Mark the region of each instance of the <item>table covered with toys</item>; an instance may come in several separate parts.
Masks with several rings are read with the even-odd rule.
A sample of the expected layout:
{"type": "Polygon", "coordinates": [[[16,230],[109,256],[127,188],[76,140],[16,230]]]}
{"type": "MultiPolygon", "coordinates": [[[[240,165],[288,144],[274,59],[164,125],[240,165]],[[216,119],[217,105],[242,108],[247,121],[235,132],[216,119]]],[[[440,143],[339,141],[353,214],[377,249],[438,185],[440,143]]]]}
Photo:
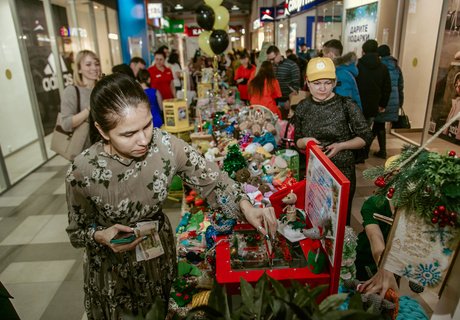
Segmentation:
{"type": "MultiPolygon", "coordinates": [[[[275,239],[267,240],[251,226],[225,217],[219,210],[211,209],[196,191],[185,188],[182,209],[182,217],[176,231],[179,275],[172,288],[170,306],[179,316],[185,316],[190,309],[204,304],[208,301],[212,285],[215,280],[224,287],[228,295],[240,294],[240,278],[254,284],[265,274],[289,287],[291,279],[313,287],[326,284],[329,288],[322,294],[321,299],[337,292],[341,261],[343,237],[349,185],[348,181],[316,145],[309,145],[307,152],[308,166],[307,173],[315,180],[313,185],[300,178],[298,150],[280,147],[283,143],[280,132],[282,125],[276,115],[263,106],[237,106],[230,104],[232,97],[225,96],[199,98],[195,108],[194,130],[190,134],[190,142],[209,161],[215,162],[234,179],[241,183],[254,206],[273,206],[281,224],[275,239]],[[328,181],[319,178],[328,173],[328,181]],[[328,192],[318,184],[327,186],[328,192]]],[[[176,135],[177,129],[170,132],[176,135]]],[[[181,113],[171,111],[172,115],[181,113]]]]}

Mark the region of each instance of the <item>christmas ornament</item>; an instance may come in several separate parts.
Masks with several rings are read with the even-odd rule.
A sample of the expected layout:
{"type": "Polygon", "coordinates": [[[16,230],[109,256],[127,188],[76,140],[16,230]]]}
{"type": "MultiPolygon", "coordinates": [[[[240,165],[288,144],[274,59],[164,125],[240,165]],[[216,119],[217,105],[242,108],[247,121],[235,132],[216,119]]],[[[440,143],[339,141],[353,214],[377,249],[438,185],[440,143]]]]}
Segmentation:
{"type": "Polygon", "coordinates": [[[230,146],[229,145],[227,154],[224,160],[223,168],[232,178],[236,172],[240,169],[245,168],[247,167],[247,163],[240,149],[238,144],[234,144],[230,146]]]}

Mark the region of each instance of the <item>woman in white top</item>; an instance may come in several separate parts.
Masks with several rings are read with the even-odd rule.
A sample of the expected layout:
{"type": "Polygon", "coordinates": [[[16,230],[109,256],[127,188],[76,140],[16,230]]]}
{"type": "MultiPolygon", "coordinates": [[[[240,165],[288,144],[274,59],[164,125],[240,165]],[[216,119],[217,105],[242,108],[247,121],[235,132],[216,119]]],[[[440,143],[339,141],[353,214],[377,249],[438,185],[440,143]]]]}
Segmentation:
{"type": "Polygon", "coordinates": [[[173,51],[170,55],[168,61],[169,66],[172,71],[174,80],[173,81],[176,92],[182,89],[181,78],[182,71],[179,60],[179,55],[175,52],[173,51]]]}

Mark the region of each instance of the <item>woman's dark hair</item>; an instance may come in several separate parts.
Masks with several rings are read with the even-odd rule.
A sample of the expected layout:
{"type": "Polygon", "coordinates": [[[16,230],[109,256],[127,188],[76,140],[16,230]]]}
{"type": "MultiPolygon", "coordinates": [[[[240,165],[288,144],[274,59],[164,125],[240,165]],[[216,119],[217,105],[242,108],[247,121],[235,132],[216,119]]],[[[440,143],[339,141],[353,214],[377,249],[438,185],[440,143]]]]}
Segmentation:
{"type": "Polygon", "coordinates": [[[150,81],[147,81],[150,79],[150,75],[149,71],[144,69],[140,69],[137,76],[137,81],[138,79],[139,83],[144,84],[149,87],[150,87],[150,81]]]}
{"type": "Polygon", "coordinates": [[[172,65],[173,64],[177,63],[179,66],[180,68],[181,66],[179,60],[179,56],[176,52],[172,52],[169,56],[168,61],[168,63],[172,65]]]}
{"type": "Polygon", "coordinates": [[[149,101],[141,86],[132,77],[119,73],[106,76],[97,82],[91,94],[90,99],[91,112],[90,113],[90,136],[92,144],[102,139],[94,124],[97,121],[102,131],[107,132],[115,128],[120,120],[129,108],[137,108],[141,103],[148,107],[149,101]]]}
{"type": "Polygon", "coordinates": [[[257,95],[262,96],[264,89],[265,81],[267,81],[267,85],[273,89],[273,84],[274,80],[276,80],[272,63],[269,61],[264,61],[261,65],[259,70],[256,75],[249,84],[248,91],[250,95],[257,95]]]}
{"type": "Polygon", "coordinates": [[[159,49],[156,51],[155,51],[154,55],[162,55],[164,59],[165,57],[166,59],[166,56],[164,52],[165,51],[163,51],[159,49]]]}

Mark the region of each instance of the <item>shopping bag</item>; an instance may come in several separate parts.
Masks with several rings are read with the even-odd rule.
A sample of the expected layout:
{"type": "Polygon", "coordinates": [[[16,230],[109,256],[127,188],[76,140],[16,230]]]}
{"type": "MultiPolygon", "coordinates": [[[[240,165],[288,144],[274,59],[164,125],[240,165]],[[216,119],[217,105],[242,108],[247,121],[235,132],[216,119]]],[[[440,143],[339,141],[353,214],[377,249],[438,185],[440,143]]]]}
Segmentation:
{"type": "Polygon", "coordinates": [[[84,147],[89,135],[89,122],[87,121],[84,122],[72,132],[67,132],[62,129],[61,122],[61,115],[59,112],[58,115],[55,128],[53,132],[51,143],[51,150],[52,150],[68,160],[72,160],[79,154],[83,151],[84,147]]]}
{"type": "Polygon", "coordinates": [[[392,123],[392,128],[397,129],[410,129],[411,127],[411,125],[408,117],[405,113],[402,107],[399,109],[401,110],[397,121],[392,123]]]}
{"type": "MultiPolygon", "coordinates": [[[[53,133],[50,149],[63,157],[68,160],[73,160],[76,156],[82,152],[85,146],[86,142],[89,138],[89,124],[88,119],[85,121],[72,132],[67,132],[62,128],[61,123],[61,113],[58,113],[55,127],[53,133]]],[[[75,85],[77,100],[77,113],[81,112],[80,97],[80,93],[79,89],[75,85]]]]}

